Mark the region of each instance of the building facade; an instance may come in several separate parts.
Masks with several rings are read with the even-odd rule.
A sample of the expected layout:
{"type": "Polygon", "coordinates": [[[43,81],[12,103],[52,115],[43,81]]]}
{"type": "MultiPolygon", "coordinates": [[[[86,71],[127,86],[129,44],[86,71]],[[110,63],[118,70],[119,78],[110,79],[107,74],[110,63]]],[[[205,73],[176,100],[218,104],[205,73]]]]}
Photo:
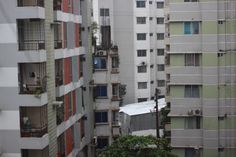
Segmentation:
{"type": "Polygon", "coordinates": [[[122,97],[121,90],[122,86],[119,75],[120,75],[119,63],[120,59],[119,57],[120,53],[119,48],[114,39],[114,27],[113,22],[114,20],[113,1],[109,0],[104,0],[102,1],[97,1],[94,5],[94,18],[97,25],[97,34],[94,34],[97,39],[96,40],[95,49],[93,58],[94,70],[93,78],[94,80],[93,84],[94,88],[95,113],[95,128],[94,133],[97,146],[98,149],[108,145],[112,143],[120,134],[119,113],[119,108],[121,104],[122,97]]]}
{"type": "Polygon", "coordinates": [[[92,61],[90,37],[91,1],[71,0],[14,0],[8,1],[0,0],[0,30],[1,34],[0,41],[0,50],[1,54],[0,61],[0,98],[1,102],[0,107],[0,156],[6,157],[27,157],[36,156],[38,157],[93,156],[93,149],[90,143],[93,136],[93,122],[92,99],[92,88],[90,88],[89,83],[92,78],[92,61]],[[83,26],[87,28],[82,31],[83,26]]]}
{"type": "Polygon", "coordinates": [[[236,146],[235,139],[236,135],[235,128],[235,116],[236,112],[235,101],[236,96],[235,87],[236,41],[235,35],[236,31],[236,2],[233,0],[226,0],[220,1],[214,0],[210,1],[200,0],[171,0],[166,2],[166,32],[167,36],[166,41],[166,60],[167,86],[167,90],[166,99],[171,109],[169,116],[171,116],[171,144],[174,153],[181,157],[233,157],[236,153],[236,146]]]}
{"type": "Polygon", "coordinates": [[[124,97],[124,104],[146,101],[154,99],[155,88],[158,87],[160,90],[160,97],[164,97],[165,93],[165,73],[164,54],[165,50],[164,37],[165,28],[164,21],[164,2],[161,0],[152,0],[148,1],[144,0],[137,0],[101,1],[98,0],[96,6],[97,6],[94,10],[95,19],[100,19],[100,21],[97,20],[98,24],[105,21],[101,21],[101,7],[102,8],[110,10],[110,15],[103,15],[108,17],[110,16],[114,18],[109,18],[111,29],[111,39],[113,43],[119,46],[120,70],[120,81],[126,85],[126,94],[124,97]]]}

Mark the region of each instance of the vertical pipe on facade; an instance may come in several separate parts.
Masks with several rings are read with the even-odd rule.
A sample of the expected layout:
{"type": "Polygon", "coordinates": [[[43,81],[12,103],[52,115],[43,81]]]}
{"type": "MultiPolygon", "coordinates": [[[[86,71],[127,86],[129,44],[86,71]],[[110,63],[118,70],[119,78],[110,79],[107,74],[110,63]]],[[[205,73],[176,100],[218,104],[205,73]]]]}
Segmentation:
{"type": "Polygon", "coordinates": [[[53,109],[53,101],[55,101],[55,69],[54,42],[54,36],[53,23],[54,19],[53,14],[53,0],[44,0],[45,8],[45,39],[46,59],[46,67],[47,85],[47,89],[48,103],[47,107],[48,111],[47,110],[48,126],[49,148],[49,156],[52,157],[56,157],[57,151],[57,136],[56,131],[57,133],[56,127],[57,129],[56,120],[56,110],[53,109]]]}
{"type": "MultiPolygon", "coordinates": [[[[217,127],[218,131],[217,129],[218,139],[217,138],[218,146],[218,150],[220,147],[220,123],[218,119],[218,118],[220,115],[220,101],[219,103],[220,99],[220,87],[219,83],[220,83],[219,77],[220,73],[219,68],[220,64],[219,55],[218,56],[219,50],[219,27],[217,24],[217,57],[216,55],[217,59],[217,116],[218,116],[217,118],[218,122],[217,120],[218,124],[217,127]]],[[[217,23],[218,25],[219,13],[219,0],[217,0],[217,23]]],[[[218,151],[218,157],[220,157],[220,153],[218,151]]]]}

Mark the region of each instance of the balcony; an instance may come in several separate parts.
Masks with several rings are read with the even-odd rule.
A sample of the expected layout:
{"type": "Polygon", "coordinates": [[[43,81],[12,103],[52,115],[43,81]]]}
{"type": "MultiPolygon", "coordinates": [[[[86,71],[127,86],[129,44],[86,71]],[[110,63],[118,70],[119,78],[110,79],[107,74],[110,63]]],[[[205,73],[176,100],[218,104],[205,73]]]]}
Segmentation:
{"type": "Polygon", "coordinates": [[[63,77],[63,60],[61,59],[57,60],[55,62],[55,83],[56,87],[63,85],[64,82],[63,77]]]}
{"type": "Polygon", "coordinates": [[[21,133],[21,137],[41,137],[47,133],[47,105],[45,105],[41,107],[20,107],[20,117],[21,133]]]}
{"type": "Polygon", "coordinates": [[[17,6],[20,7],[24,7],[35,6],[44,7],[44,0],[18,0],[17,2],[17,6]]]}
{"type": "Polygon", "coordinates": [[[21,153],[22,155],[20,156],[25,157],[49,157],[49,151],[48,147],[44,148],[43,150],[29,149],[22,149],[21,153]]]}
{"type": "Polygon", "coordinates": [[[53,0],[53,6],[54,10],[62,10],[62,1],[60,0],[53,0]]]}
{"type": "MultiPolygon", "coordinates": [[[[57,107],[56,112],[57,125],[60,125],[64,120],[64,105],[60,105],[62,106],[57,107]]],[[[64,102],[64,97],[63,96],[61,97],[57,97],[56,99],[57,101],[61,101],[64,102]]]]}
{"type": "Polygon", "coordinates": [[[65,138],[64,133],[60,135],[57,139],[57,146],[58,150],[57,157],[65,157],[65,138]]]}
{"type": "Polygon", "coordinates": [[[45,49],[45,45],[44,28],[44,20],[36,19],[25,19],[21,20],[17,20],[18,34],[18,47],[19,51],[24,51],[37,50],[35,51],[43,50],[45,49]]]}
{"type": "Polygon", "coordinates": [[[19,64],[19,80],[20,94],[32,94],[39,95],[45,92],[46,92],[46,81],[47,83],[46,76],[46,63],[25,63],[21,63],[23,64],[19,64]]]}

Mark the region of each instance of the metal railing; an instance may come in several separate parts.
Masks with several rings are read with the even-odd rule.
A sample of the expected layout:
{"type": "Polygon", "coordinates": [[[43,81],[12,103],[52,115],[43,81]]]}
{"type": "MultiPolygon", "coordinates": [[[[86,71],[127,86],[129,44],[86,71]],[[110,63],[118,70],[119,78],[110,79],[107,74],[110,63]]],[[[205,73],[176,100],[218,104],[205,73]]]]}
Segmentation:
{"type": "Polygon", "coordinates": [[[62,40],[55,40],[54,43],[54,48],[57,49],[61,49],[62,47],[62,40]]]}
{"type": "Polygon", "coordinates": [[[29,50],[40,50],[45,49],[45,41],[43,40],[26,40],[24,41],[19,41],[19,49],[20,51],[29,50]]]}
{"type": "Polygon", "coordinates": [[[19,0],[17,1],[18,7],[36,6],[44,7],[44,0],[19,0]]]}
{"type": "Polygon", "coordinates": [[[21,131],[21,137],[42,137],[43,135],[47,133],[47,125],[45,125],[40,127],[36,127],[27,125],[23,125],[21,131]]]}

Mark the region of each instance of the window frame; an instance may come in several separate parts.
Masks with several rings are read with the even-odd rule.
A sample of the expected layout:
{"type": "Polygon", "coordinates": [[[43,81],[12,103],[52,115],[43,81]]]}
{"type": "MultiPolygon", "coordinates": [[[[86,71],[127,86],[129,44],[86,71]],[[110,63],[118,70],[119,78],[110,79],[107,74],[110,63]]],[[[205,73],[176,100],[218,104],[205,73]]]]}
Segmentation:
{"type": "Polygon", "coordinates": [[[141,66],[137,66],[137,73],[147,73],[147,65],[139,65],[141,66]]]}
{"type": "Polygon", "coordinates": [[[137,57],[146,57],[147,55],[147,50],[143,49],[139,49],[138,51],[137,49],[137,57]]]}
{"type": "Polygon", "coordinates": [[[136,0],[136,8],[146,8],[146,1],[142,0],[136,0]]]}
{"type": "Polygon", "coordinates": [[[147,40],[147,36],[146,38],[147,34],[145,33],[139,33],[135,34],[137,35],[137,40],[139,41],[143,41],[147,40]]]}
{"type": "Polygon", "coordinates": [[[185,85],[184,88],[184,97],[187,98],[200,98],[200,86],[198,85],[185,85]]]}
{"type": "Polygon", "coordinates": [[[165,64],[157,64],[157,71],[165,71],[165,64]],[[159,68],[162,67],[164,68],[159,68]]]}
{"type": "Polygon", "coordinates": [[[164,17],[156,17],[156,24],[160,25],[158,24],[164,24],[164,17]]]}
{"type": "Polygon", "coordinates": [[[97,84],[96,87],[96,98],[104,98],[108,97],[108,89],[106,88],[108,88],[107,84],[97,84]],[[101,91],[104,89],[98,89],[98,86],[100,88],[104,88],[105,90],[105,91],[101,91]],[[103,95],[102,93],[104,92],[106,94],[103,95]]]}
{"type": "Polygon", "coordinates": [[[136,24],[146,24],[146,17],[136,17],[136,24]]]}
{"type": "Polygon", "coordinates": [[[157,40],[164,40],[165,36],[164,33],[159,33],[155,34],[157,35],[157,40]]]}
{"type": "Polygon", "coordinates": [[[165,54],[165,49],[159,49],[157,49],[157,56],[164,56],[165,54]],[[160,51],[160,50],[161,50],[161,54],[160,51]],[[163,50],[163,51],[162,52],[162,50],[163,50]]]}
{"type": "Polygon", "coordinates": [[[107,58],[105,57],[95,56],[93,59],[93,68],[96,70],[107,70],[107,58]],[[103,64],[104,62],[103,61],[105,60],[105,68],[103,64]],[[97,61],[97,65],[96,63],[95,65],[96,59],[97,61]],[[98,60],[97,60],[97,59],[100,59],[98,60]]]}
{"type": "Polygon", "coordinates": [[[95,124],[104,123],[108,123],[108,111],[95,111],[94,114],[95,124]],[[101,115],[98,115],[99,114],[101,115]],[[103,115],[104,114],[106,115],[103,115]],[[98,118],[100,119],[97,119],[98,118]]]}
{"type": "Polygon", "coordinates": [[[163,9],[164,7],[164,2],[156,2],[156,8],[159,9],[163,9]]]}
{"type": "Polygon", "coordinates": [[[196,35],[200,34],[200,26],[201,22],[199,21],[186,21],[184,22],[183,23],[183,31],[184,35],[196,35]]]}
{"type": "Polygon", "coordinates": [[[138,82],[138,89],[147,89],[147,82],[138,82]]]}

